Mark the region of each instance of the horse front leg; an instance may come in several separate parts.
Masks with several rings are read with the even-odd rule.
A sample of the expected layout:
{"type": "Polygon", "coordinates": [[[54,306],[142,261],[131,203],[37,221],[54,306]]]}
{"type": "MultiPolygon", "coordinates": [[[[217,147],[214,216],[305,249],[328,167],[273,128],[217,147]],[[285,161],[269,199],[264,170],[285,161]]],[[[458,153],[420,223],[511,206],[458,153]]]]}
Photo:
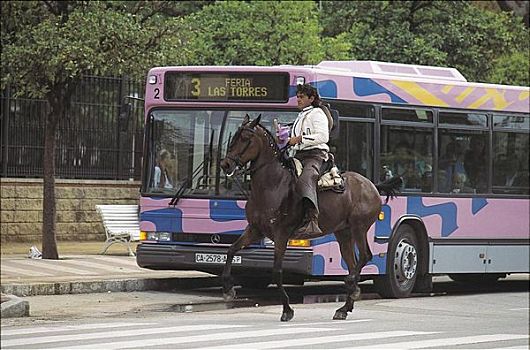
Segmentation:
{"type": "Polygon", "coordinates": [[[249,225],[247,225],[244,232],[229,248],[227,254],[227,258],[224,267],[222,275],[223,291],[223,297],[226,302],[233,300],[235,298],[236,294],[233,281],[231,274],[231,269],[234,257],[237,252],[244,247],[249,245],[256,241],[262,237],[257,230],[249,225]]]}
{"type": "Polygon", "coordinates": [[[290,307],[289,302],[289,298],[283,286],[283,273],[282,268],[283,260],[285,253],[287,245],[287,240],[283,240],[280,242],[276,241],[275,244],[274,258],[273,269],[273,282],[277,285],[282,303],[283,309],[281,319],[282,322],[290,321],[294,316],[294,310],[290,307]]]}

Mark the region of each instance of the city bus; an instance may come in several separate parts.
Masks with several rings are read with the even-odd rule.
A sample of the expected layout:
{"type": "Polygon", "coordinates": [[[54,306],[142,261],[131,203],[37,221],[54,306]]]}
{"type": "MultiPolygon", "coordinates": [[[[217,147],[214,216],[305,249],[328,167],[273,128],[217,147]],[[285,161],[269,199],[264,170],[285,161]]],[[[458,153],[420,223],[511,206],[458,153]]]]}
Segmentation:
{"type": "MultiPolygon", "coordinates": [[[[227,250],[246,228],[245,205],[250,188],[250,173],[244,169],[230,178],[218,166],[246,113],[253,119],[261,114],[261,124],[274,133],[274,125],[290,125],[297,115],[296,86],[307,82],[316,87],[337,118],[330,136],[330,148],[340,171],[356,171],[376,183],[397,175],[404,179],[399,196],[384,205],[380,218],[367,233],[374,258],[362,269],[362,279],[373,280],[379,294],[385,297],[407,297],[414,291],[428,291],[432,286],[432,276],[446,274],[458,282],[494,282],[510,273],[529,273],[529,135],[530,131],[529,88],[468,82],[458,69],[371,61],[324,61],[316,65],[244,66],[185,66],[152,68],[148,74],[145,95],[145,128],[140,213],[141,241],[137,248],[137,265],[154,270],[193,270],[221,275],[227,250]]],[[[285,282],[300,284],[309,280],[341,279],[348,272],[333,234],[318,239],[289,241],[283,267],[285,282]]],[[[270,284],[274,242],[265,239],[238,252],[233,261],[232,272],[240,285],[259,288],[270,284]]]]}

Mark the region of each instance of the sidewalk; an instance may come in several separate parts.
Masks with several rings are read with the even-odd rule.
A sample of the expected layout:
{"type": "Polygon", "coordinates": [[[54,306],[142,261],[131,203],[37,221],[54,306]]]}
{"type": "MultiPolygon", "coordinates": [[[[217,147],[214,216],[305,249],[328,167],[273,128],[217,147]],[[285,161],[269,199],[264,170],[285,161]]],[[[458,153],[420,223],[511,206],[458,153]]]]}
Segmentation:
{"type": "Polygon", "coordinates": [[[123,292],[155,290],[187,289],[220,285],[217,277],[206,273],[195,271],[155,271],[141,268],[137,266],[135,257],[127,255],[127,249],[122,245],[116,244],[110,247],[105,255],[100,255],[99,251],[103,246],[103,242],[69,242],[58,244],[59,260],[39,259],[31,259],[27,256],[32,243],[4,243],[2,247],[1,270],[2,316],[4,317],[5,306],[9,302],[26,296],[112,292],[123,292]]]}

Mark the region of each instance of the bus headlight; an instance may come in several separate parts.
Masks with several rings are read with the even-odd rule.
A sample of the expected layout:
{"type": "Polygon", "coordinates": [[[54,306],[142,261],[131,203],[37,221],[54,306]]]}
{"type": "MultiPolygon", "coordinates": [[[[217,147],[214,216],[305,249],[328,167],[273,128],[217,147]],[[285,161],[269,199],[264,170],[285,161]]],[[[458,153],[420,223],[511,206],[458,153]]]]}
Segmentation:
{"type": "Polygon", "coordinates": [[[157,241],[158,239],[158,237],[157,232],[147,232],[147,240],[150,241],[157,241]]]}
{"type": "Polygon", "coordinates": [[[149,241],[159,241],[166,242],[171,241],[172,236],[171,232],[146,232],[146,240],[149,241]]]}
{"type": "Polygon", "coordinates": [[[161,241],[170,241],[171,239],[171,233],[169,232],[159,232],[158,235],[158,240],[161,241]]]}

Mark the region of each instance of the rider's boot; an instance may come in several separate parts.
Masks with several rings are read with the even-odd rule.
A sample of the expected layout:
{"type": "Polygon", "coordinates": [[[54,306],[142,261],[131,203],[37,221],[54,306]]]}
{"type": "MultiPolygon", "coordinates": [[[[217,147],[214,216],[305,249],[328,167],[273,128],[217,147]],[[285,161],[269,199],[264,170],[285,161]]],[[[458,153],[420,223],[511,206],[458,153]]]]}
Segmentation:
{"type": "Polygon", "coordinates": [[[307,218],[302,226],[297,230],[296,230],[294,235],[296,239],[310,239],[319,237],[323,235],[323,233],[318,224],[318,210],[313,207],[307,209],[307,218]]]}

